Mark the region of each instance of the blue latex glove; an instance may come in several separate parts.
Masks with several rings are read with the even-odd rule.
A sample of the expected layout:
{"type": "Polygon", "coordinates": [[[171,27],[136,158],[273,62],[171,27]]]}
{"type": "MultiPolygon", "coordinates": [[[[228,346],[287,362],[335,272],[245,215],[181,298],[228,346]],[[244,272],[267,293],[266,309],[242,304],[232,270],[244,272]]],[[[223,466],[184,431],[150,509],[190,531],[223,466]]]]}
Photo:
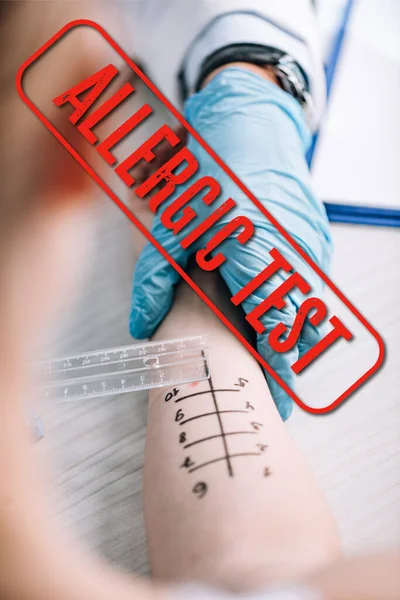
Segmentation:
{"type": "MultiPolygon", "coordinates": [[[[312,258],[324,271],[328,270],[331,251],[331,241],[325,209],[313,194],[305,155],[311,141],[303,110],[297,101],[274,84],[247,70],[231,67],[221,72],[202,90],[190,98],[185,104],[185,118],[312,258]]],[[[197,198],[190,202],[201,220],[216,206],[231,196],[237,204],[236,214],[246,215],[255,226],[256,231],[251,240],[242,245],[233,237],[226,240],[216,251],[222,251],[227,258],[219,270],[231,292],[235,294],[271,261],[269,250],[273,247],[277,248],[298,273],[305,274],[303,261],[275,228],[191,136],[187,145],[198,160],[200,168],[192,181],[206,174],[215,178],[222,185],[221,201],[217,200],[208,208],[197,198]]],[[[168,312],[173,299],[175,285],[181,278],[174,269],[150,243],[143,250],[135,269],[130,330],[135,338],[149,337],[168,312]]],[[[267,335],[281,321],[290,329],[297,311],[305,297],[295,288],[290,294],[283,310],[271,309],[262,317],[266,331],[258,337],[257,350],[288,385],[294,390],[294,375],[290,367],[298,358],[317,342],[321,334],[308,321],[297,344],[289,351],[280,355],[270,349],[267,335]]],[[[195,220],[175,237],[159,222],[159,215],[169,202],[165,201],[154,218],[153,235],[181,266],[185,267],[189,257],[196,249],[183,250],[178,242],[200,222],[195,220]]],[[[271,293],[287,276],[278,272],[241,305],[247,313],[271,293]]],[[[266,374],[272,395],[282,418],[287,419],[292,409],[292,401],[275,380],[266,374]]],[[[199,240],[198,248],[202,248],[215,232],[236,215],[231,211],[199,240]]],[[[321,296],[322,281],[314,274],[312,280],[308,269],[305,278],[312,287],[314,296],[321,296]]],[[[180,186],[170,202],[183,192],[186,186],[180,186]]]]}

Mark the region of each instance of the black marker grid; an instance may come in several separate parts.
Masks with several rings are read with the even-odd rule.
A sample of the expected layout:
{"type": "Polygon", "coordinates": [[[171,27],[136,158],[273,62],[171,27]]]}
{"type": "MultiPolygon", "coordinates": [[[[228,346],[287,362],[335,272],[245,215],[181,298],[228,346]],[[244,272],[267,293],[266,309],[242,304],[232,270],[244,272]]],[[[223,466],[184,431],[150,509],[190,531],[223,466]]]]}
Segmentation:
{"type": "MultiPolygon", "coordinates": [[[[247,431],[225,432],[222,415],[226,413],[248,413],[251,411],[245,410],[220,410],[217,399],[217,393],[224,392],[240,392],[240,390],[234,389],[215,389],[213,385],[211,374],[208,380],[209,386],[209,390],[198,392],[184,396],[175,400],[176,404],[186,399],[205,394],[211,394],[215,411],[205,413],[180,421],[179,425],[183,425],[191,421],[201,418],[214,415],[217,417],[220,433],[218,434],[206,437],[187,444],[183,448],[188,448],[200,443],[214,439],[221,438],[223,443],[224,452],[224,456],[205,462],[190,468],[188,472],[190,473],[207,466],[221,461],[225,461],[229,477],[234,477],[232,462],[233,458],[245,456],[260,456],[260,452],[239,453],[231,454],[229,450],[226,437],[234,435],[257,435],[259,431],[247,431]]],[[[206,368],[207,368],[204,352],[202,352],[206,368]]]]}

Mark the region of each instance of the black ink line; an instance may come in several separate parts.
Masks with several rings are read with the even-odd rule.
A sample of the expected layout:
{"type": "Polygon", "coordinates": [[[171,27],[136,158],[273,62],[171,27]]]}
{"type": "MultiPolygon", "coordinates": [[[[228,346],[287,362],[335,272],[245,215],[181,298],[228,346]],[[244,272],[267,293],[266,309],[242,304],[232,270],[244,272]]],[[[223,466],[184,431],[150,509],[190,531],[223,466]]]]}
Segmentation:
{"type": "MultiPolygon", "coordinates": [[[[233,478],[233,472],[232,465],[230,459],[228,447],[222,420],[221,416],[221,412],[225,413],[229,411],[219,411],[219,407],[217,402],[216,395],[213,385],[211,376],[210,374],[209,384],[217,416],[220,428],[221,434],[222,439],[225,452],[226,460],[228,471],[229,476],[233,478]]],[[[243,412],[248,412],[246,411],[240,411],[243,412]]]]}
{"type": "MultiPolygon", "coordinates": [[[[198,440],[185,445],[185,446],[182,447],[185,449],[197,444],[213,439],[222,437],[222,434],[217,434],[219,435],[214,435],[204,438],[198,440]]],[[[225,433],[225,436],[236,435],[245,434],[249,434],[258,435],[258,431],[239,431],[237,432],[229,432],[225,433]]]]}
{"type": "Polygon", "coordinates": [[[212,415],[219,415],[223,413],[247,413],[250,411],[242,410],[230,410],[218,411],[218,410],[214,412],[204,413],[179,422],[180,425],[183,425],[188,422],[191,421],[204,417],[212,415]]]}
{"type": "MultiPolygon", "coordinates": [[[[189,398],[200,395],[213,393],[212,392],[211,390],[208,390],[199,392],[187,395],[175,400],[175,403],[177,403],[189,398]]],[[[241,390],[233,389],[218,389],[213,391],[217,392],[241,392],[241,390]]]]}
{"type": "MultiPolygon", "coordinates": [[[[201,464],[190,469],[186,472],[190,473],[214,463],[222,461],[228,459],[226,458],[228,457],[224,456],[223,457],[217,458],[201,464]]],[[[231,454],[229,455],[229,459],[237,457],[246,456],[260,456],[260,453],[241,453],[237,454],[231,454]]]]}
{"type": "Polygon", "coordinates": [[[210,376],[210,372],[208,364],[206,359],[204,350],[201,350],[201,354],[203,358],[204,365],[207,378],[207,380],[210,376]]]}

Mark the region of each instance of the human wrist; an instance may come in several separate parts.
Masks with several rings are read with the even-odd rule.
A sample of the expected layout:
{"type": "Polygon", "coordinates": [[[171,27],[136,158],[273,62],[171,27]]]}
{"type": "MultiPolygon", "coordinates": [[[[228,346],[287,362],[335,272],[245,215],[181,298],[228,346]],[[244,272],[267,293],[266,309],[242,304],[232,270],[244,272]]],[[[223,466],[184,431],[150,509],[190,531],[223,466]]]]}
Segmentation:
{"type": "MultiPolygon", "coordinates": [[[[167,339],[172,337],[176,337],[176,331],[179,330],[185,331],[185,336],[198,335],[203,334],[213,327],[218,326],[219,323],[215,316],[200,297],[185,281],[181,281],[176,290],[172,306],[170,310],[162,323],[155,333],[152,339],[167,339]]],[[[217,302],[221,295],[221,287],[224,285],[218,273],[208,273],[202,272],[199,268],[195,267],[187,271],[190,277],[213,302],[217,302]]]]}
{"type": "MultiPolygon", "coordinates": [[[[204,301],[186,282],[182,281],[177,287],[172,307],[162,323],[155,333],[152,339],[167,339],[176,336],[176,330],[185,331],[185,336],[209,334],[215,334],[220,335],[222,331],[224,339],[228,332],[225,326],[204,301]]],[[[202,271],[198,266],[192,266],[187,271],[192,280],[230,322],[250,343],[254,344],[255,340],[240,308],[234,306],[230,300],[231,293],[219,271],[209,272],[202,271]]]]}
{"type": "Polygon", "coordinates": [[[269,65],[262,66],[247,62],[234,62],[232,63],[225,64],[213,70],[204,80],[201,85],[201,89],[208,85],[215,76],[222,71],[228,68],[236,67],[244,69],[259,75],[261,77],[279,86],[280,88],[279,82],[273,67],[269,65]]]}

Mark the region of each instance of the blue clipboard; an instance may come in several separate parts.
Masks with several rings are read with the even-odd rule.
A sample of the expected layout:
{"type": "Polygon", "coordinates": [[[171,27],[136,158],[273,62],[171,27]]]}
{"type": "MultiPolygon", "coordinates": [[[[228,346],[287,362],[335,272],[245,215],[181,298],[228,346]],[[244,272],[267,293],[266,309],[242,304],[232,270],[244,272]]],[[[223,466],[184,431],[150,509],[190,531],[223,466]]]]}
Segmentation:
{"type": "MultiPolygon", "coordinates": [[[[324,201],[329,221],[339,223],[344,223],[374,226],[395,227],[400,227],[400,209],[385,208],[373,206],[345,204],[332,201],[324,201]]],[[[327,108],[329,105],[330,97],[343,47],[350,18],[354,5],[354,0],[347,0],[339,28],[334,40],[333,47],[326,66],[327,98],[327,108]]],[[[307,157],[308,163],[311,169],[319,137],[319,130],[314,136],[307,157]]]]}

